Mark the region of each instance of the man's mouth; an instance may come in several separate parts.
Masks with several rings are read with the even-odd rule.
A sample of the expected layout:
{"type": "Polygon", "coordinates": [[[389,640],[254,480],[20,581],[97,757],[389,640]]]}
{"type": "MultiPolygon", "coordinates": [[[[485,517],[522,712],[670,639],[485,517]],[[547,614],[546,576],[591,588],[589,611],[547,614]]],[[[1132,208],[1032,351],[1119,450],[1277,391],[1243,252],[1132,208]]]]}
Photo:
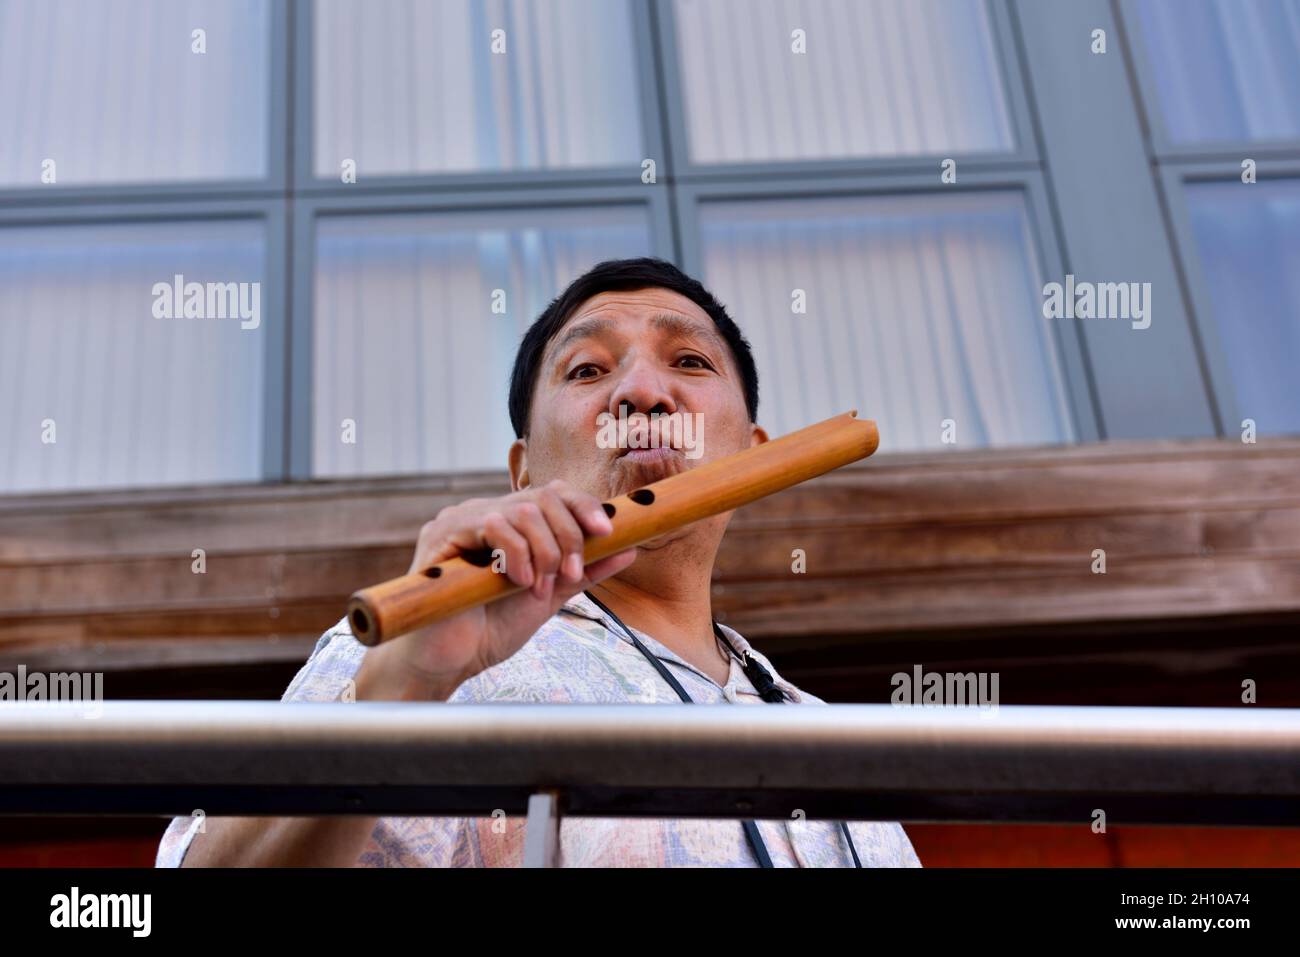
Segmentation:
{"type": "Polygon", "coordinates": [[[677,458],[682,457],[683,453],[677,449],[665,446],[656,448],[628,448],[621,451],[617,457],[638,464],[649,465],[669,462],[677,458]]]}

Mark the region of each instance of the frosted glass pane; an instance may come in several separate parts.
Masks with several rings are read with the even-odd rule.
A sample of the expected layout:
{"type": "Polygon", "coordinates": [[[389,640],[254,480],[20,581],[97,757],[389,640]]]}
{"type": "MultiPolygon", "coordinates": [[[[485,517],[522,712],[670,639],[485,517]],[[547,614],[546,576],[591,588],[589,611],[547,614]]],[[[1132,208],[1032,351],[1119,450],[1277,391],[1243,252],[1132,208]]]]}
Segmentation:
{"type": "Polygon", "coordinates": [[[339,179],[345,159],[355,161],[358,178],[397,174],[548,169],[640,164],[643,157],[632,17],[628,0],[369,0],[365,4],[341,0],[323,0],[315,5],[314,52],[315,175],[339,179]],[[493,53],[494,32],[499,30],[504,51],[493,53]]]}
{"type": "Polygon", "coordinates": [[[1236,142],[1300,138],[1300,0],[1140,0],[1136,7],[1145,49],[1154,80],[1155,94],[1171,140],[1176,143],[1231,141],[1236,142]]]}
{"type": "Polygon", "coordinates": [[[317,270],[315,279],[313,469],[323,476],[504,468],[513,433],[507,411],[508,382],[517,346],[528,326],[567,284],[602,259],[650,255],[651,242],[646,218],[640,209],[594,209],[323,217],[317,225],[317,270]],[[355,422],[354,444],[345,440],[344,419],[355,422]]]}
{"type": "Polygon", "coordinates": [[[968,152],[1004,152],[1013,149],[1013,135],[1000,79],[992,31],[983,0],[676,0],[674,7],[691,158],[700,163],[807,160],[968,152]],[[794,52],[800,29],[806,53],[794,52]]]}
{"type": "Polygon", "coordinates": [[[265,0],[0,0],[0,186],[57,189],[59,185],[150,183],[264,178],[267,174],[270,18],[265,0]],[[202,29],[206,53],[194,52],[193,31],[202,29]],[[54,185],[43,182],[46,160],[53,160],[54,185]]]}
{"type": "Polygon", "coordinates": [[[759,418],[773,436],[852,408],[879,421],[882,451],[944,448],[941,422],[953,419],[957,448],[1067,442],[1074,437],[1049,329],[1041,311],[1041,281],[1020,193],[992,193],[983,195],[871,197],[705,203],[701,209],[706,284],[724,300],[754,348],[763,399],[759,418]]]}
{"type": "MultiPolygon", "coordinates": [[[[1186,188],[1192,228],[1202,271],[1210,292],[1213,315],[1233,382],[1240,416],[1254,419],[1260,433],[1300,433],[1300,270],[1300,181],[1286,181],[1243,186],[1240,182],[1191,184],[1186,188]]],[[[1236,431],[1240,423],[1225,423],[1230,434],[1236,431]]]]}
{"type": "Polygon", "coordinates": [[[177,273],[190,283],[262,282],[265,240],[261,223],[249,221],[184,222],[164,222],[0,228],[0,410],[0,491],[23,491],[249,480],[261,478],[263,349],[273,318],[262,313],[258,328],[246,328],[239,318],[156,318],[154,284],[174,284],[177,273]]]}

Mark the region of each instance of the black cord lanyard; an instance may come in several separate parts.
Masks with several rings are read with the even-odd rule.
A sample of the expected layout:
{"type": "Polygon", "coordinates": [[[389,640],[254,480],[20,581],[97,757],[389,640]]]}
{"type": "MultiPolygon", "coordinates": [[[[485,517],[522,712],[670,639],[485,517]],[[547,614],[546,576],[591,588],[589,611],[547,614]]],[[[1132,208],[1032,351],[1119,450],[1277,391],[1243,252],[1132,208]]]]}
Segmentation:
{"type": "MultiPolygon", "coordinates": [[[[785,694],[775,683],[771,675],[758,660],[747,653],[739,653],[714,621],[712,625],[714,633],[742,663],[743,670],[765,702],[774,703],[785,703],[785,694]]],[[[651,663],[684,703],[694,703],[691,697],[658,657],[651,653],[615,613],[588,591],[584,591],[585,595],[616,622],[640,653],[651,663]]],[[[775,867],[755,822],[751,820],[742,820],[742,826],[753,851],[762,868],[775,867]]],[[[845,823],[840,821],[839,826],[847,842],[856,868],[862,867],[850,833],[845,823]]]]}

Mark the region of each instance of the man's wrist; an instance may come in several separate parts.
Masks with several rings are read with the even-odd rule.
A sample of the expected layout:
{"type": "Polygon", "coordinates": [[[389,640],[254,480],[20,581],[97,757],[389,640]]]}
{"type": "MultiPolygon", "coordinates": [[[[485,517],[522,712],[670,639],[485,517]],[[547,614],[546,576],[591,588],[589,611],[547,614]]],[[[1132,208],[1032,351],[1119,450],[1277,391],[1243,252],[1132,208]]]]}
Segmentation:
{"type": "Polygon", "coordinates": [[[386,659],[377,649],[369,649],[364,656],[355,678],[357,700],[418,701],[447,701],[462,681],[454,676],[438,677],[418,673],[398,662],[386,659]]]}

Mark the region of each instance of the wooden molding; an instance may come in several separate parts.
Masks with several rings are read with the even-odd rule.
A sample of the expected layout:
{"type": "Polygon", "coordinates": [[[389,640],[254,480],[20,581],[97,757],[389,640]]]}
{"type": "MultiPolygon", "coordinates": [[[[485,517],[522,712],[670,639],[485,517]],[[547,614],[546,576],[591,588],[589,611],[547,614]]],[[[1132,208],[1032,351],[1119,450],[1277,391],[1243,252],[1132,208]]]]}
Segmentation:
{"type": "MultiPolygon", "coordinates": [[[[733,519],[714,571],[715,609],[720,618],[751,638],[792,642],[803,636],[861,637],[1122,621],[1178,620],[1206,616],[1300,616],[1300,439],[1273,439],[1250,445],[1228,440],[1117,442],[1082,446],[879,456],[745,507],[733,519]],[[1094,548],[1106,550],[1106,575],[1092,573],[1094,548]],[[793,550],[803,549],[807,573],[792,572],[793,550]]],[[[341,618],[349,592],[404,571],[421,525],[447,504],[510,490],[504,472],[293,484],[55,494],[0,498],[0,671],[16,666],[85,670],[302,661],[320,632],[341,618]],[[205,549],[207,573],[191,573],[191,552],[205,549]]]]}

